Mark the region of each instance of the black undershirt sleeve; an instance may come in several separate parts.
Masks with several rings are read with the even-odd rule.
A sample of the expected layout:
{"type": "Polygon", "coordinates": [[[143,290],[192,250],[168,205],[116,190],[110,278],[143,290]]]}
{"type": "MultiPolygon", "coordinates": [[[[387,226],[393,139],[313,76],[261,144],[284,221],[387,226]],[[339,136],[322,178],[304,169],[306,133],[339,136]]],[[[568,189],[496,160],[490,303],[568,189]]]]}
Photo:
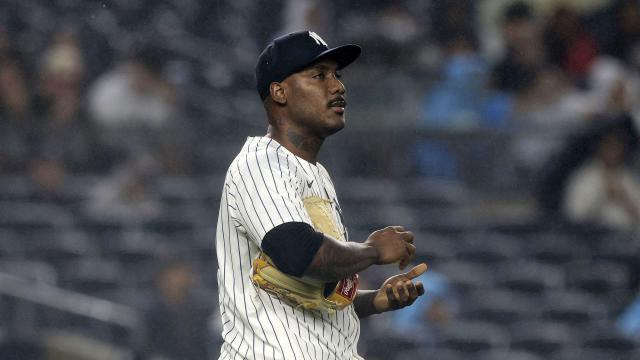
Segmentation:
{"type": "Polygon", "coordinates": [[[323,242],[324,234],[316,231],[309,224],[302,222],[288,222],[279,225],[270,230],[264,237],[262,241],[262,249],[271,259],[279,270],[289,275],[301,277],[312,262],[316,254],[323,242]]]}

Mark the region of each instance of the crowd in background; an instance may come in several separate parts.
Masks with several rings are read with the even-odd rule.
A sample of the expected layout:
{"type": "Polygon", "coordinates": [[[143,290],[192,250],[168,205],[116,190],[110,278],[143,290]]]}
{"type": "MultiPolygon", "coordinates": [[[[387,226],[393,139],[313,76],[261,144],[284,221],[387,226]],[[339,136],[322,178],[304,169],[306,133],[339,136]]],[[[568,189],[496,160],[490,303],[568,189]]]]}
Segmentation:
{"type": "MultiPolygon", "coordinates": [[[[637,146],[640,132],[640,4],[637,0],[569,1],[422,1],[416,0],[284,1],[115,0],[111,1],[37,0],[0,2],[0,177],[30,182],[36,191],[28,201],[56,204],[68,180],[89,175],[94,177],[82,210],[97,219],[155,219],[165,211],[154,186],[158,178],[219,176],[239,148],[240,138],[265,132],[266,124],[254,85],[253,69],[258,52],[273,36],[303,28],[313,29],[330,43],[355,42],[365,49],[351,79],[356,84],[367,84],[375,90],[373,100],[350,89],[354,110],[372,108],[382,117],[412,118],[406,123],[383,122],[377,135],[399,132],[406,149],[384,140],[374,146],[365,138],[352,143],[360,158],[342,161],[331,173],[350,176],[366,163],[370,177],[398,179],[389,169],[403,168],[402,176],[465,182],[465,162],[510,180],[510,189],[529,194],[542,212],[580,222],[595,223],[625,231],[640,229],[640,178],[637,146]],[[487,169],[484,145],[473,144],[459,153],[454,141],[415,135],[426,134],[474,134],[482,139],[500,135],[498,166],[487,169]],[[405,107],[407,97],[417,100],[405,107]],[[376,74],[372,85],[367,73],[376,74]]],[[[162,272],[168,285],[160,287],[169,300],[152,307],[151,327],[168,329],[167,322],[183,328],[158,335],[156,349],[179,339],[164,355],[190,348],[188,341],[205,337],[206,330],[196,325],[205,315],[166,310],[172,303],[185,310],[190,300],[181,299],[195,276],[188,264],[167,263],[162,272]]],[[[407,325],[398,331],[427,331],[424,324],[445,322],[456,313],[456,304],[439,300],[451,298],[446,279],[435,272],[425,282],[430,298],[414,310],[431,319],[415,324],[402,319],[391,319],[407,325]]],[[[637,306],[635,315],[626,317],[625,329],[638,335],[637,306]]],[[[183,358],[201,358],[202,348],[183,358]]],[[[424,319],[415,313],[403,314],[411,319],[424,319]]]]}
{"type": "MultiPolygon", "coordinates": [[[[269,5],[191,2],[180,8],[176,2],[91,2],[61,1],[58,7],[43,7],[33,13],[17,1],[3,4],[5,17],[0,27],[2,145],[0,149],[0,171],[4,174],[27,174],[46,198],[52,198],[69,175],[90,173],[109,176],[96,191],[91,209],[108,211],[117,191],[132,195],[144,188],[144,179],[154,174],[187,175],[207,173],[228,159],[224,141],[231,134],[243,134],[243,129],[260,129],[260,103],[250,94],[253,90],[253,58],[270,36],[298,28],[312,28],[334,41],[353,41],[365,47],[361,68],[375,67],[409,74],[425,93],[397,94],[401,87],[389,95],[389,108],[396,97],[418,98],[415,108],[395,110],[413,117],[408,127],[429,132],[500,132],[510,136],[501,151],[506,161],[493,172],[503,171],[516,182],[534,178],[538,183],[526,183],[541,199],[542,206],[556,211],[564,206],[571,217],[576,213],[561,199],[570,171],[595,153],[595,144],[581,144],[580,159],[566,160],[560,155],[573,137],[602,132],[606,126],[625,126],[624,164],[631,160],[637,137],[640,55],[640,10],[636,1],[547,2],[385,1],[322,4],[311,1],[278,1],[269,5]],[[200,53],[178,48],[181,38],[202,40],[200,53]],[[549,171],[562,166],[567,174],[549,171]],[[418,83],[428,77],[428,85],[418,83]]],[[[464,160],[438,138],[413,141],[405,154],[373,150],[357,143],[363,157],[382,162],[398,161],[387,157],[409,158],[410,175],[463,180],[464,160]]],[[[388,177],[389,168],[372,169],[370,175],[388,177]]],[[[407,124],[391,123],[386,126],[407,128],[407,124]]]]}

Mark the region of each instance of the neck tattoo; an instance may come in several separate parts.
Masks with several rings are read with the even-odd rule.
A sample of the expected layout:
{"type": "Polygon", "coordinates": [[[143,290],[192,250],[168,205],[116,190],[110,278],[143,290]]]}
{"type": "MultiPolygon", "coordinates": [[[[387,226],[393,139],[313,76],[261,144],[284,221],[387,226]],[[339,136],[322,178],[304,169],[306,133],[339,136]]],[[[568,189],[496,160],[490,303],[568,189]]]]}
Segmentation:
{"type": "Polygon", "coordinates": [[[298,149],[304,152],[311,154],[317,154],[321,143],[312,138],[306,137],[294,131],[289,129],[286,134],[289,141],[298,149]]]}

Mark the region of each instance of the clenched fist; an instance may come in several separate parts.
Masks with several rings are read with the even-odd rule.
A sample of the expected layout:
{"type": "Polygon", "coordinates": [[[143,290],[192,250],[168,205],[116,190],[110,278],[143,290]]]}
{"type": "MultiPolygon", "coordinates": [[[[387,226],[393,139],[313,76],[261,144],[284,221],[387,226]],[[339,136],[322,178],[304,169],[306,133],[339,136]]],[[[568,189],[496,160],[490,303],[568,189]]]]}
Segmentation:
{"type": "Polygon", "coordinates": [[[399,267],[402,271],[413,259],[416,249],[413,244],[414,236],[412,232],[404,230],[403,226],[389,226],[383,229],[379,230],[372,233],[364,243],[372,246],[377,250],[378,256],[377,264],[386,264],[399,263],[399,267]]]}

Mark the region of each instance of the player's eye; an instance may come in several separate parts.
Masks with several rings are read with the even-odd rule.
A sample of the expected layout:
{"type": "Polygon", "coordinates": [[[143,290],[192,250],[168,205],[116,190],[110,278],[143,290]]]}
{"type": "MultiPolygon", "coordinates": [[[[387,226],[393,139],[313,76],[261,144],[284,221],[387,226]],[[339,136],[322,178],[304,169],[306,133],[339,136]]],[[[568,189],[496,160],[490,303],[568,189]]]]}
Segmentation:
{"type": "Polygon", "coordinates": [[[313,75],[313,78],[322,79],[326,78],[325,77],[325,74],[322,72],[318,73],[317,73],[313,75]]]}
{"type": "Polygon", "coordinates": [[[334,75],[336,78],[337,79],[341,79],[342,77],[342,73],[338,71],[336,71],[334,75]]]}

